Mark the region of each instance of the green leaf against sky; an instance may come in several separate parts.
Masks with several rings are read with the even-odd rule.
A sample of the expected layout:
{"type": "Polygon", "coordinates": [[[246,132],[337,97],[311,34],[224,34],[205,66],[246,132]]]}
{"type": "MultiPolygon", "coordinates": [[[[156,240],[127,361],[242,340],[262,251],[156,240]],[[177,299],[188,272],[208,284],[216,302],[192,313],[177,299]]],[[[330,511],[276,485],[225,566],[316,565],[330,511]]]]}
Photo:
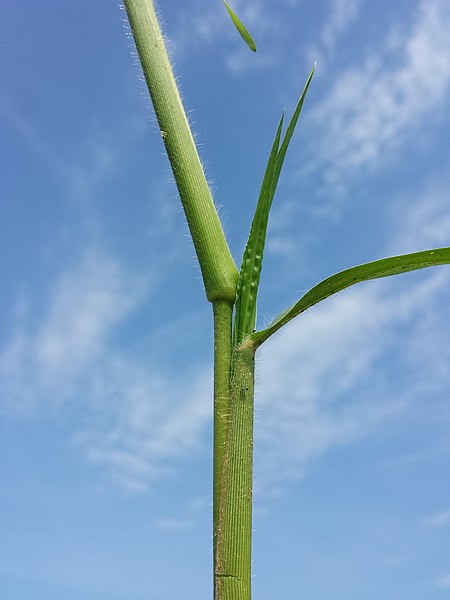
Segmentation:
{"type": "Polygon", "coordinates": [[[269,215],[285,156],[302,108],[315,68],[314,66],[308,78],[280,146],[284,115],[280,120],[270,154],[263,180],[256,209],[238,278],[233,340],[235,347],[248,335],[253,332],[256,322],[256,304],[266,237],[267,227],[269,215]]]}
{"type": "Polygon", "coordinates": [[[237,286],[237,295],[235,309],[234,336],[234,345],[237,346],[245,336],[252,332],[256,323],[256,306],[257,296],[269,214],[274,194],[274,179],[277,163],[277,158],[284,116],[280,120],[269,158],[248,240],[244,253],[237,286]]]}
{"type": "Polygon", "coordinates": [[[333,275],[327,278],[312,288],[296,303],[282,313],[265,329],[253,334],[252,339],[258,347],[274,333],[294,318],[311,307],[334,294],[338,293],[344,289],[360,282],[399,274],[434,266],[450,264],[450,247],[446,247],[386,258],[356,266],[333,275]]]}
{"type": "Polygon", "coordinates": [[[225,6],[233,23],[241,36],[248,46],[253,52],[256,52],[256,44],[251,35],[238,17],[225,0],[223,0],[225,6]]]}

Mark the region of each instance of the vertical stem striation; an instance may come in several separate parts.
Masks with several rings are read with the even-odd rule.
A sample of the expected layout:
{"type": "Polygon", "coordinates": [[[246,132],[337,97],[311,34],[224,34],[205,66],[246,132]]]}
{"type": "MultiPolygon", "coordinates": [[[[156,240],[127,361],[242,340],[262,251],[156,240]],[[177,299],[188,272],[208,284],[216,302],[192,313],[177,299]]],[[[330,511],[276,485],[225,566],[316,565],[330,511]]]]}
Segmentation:
{"type": "Polygon", "coordinates": [[[215,559],[222,481],[222,468],[226,444],[229,418],[231,358],[232,321],[233,307],[232,303],[225,301],[215,301],[213,305],[214,325],[214,436],[213,481],[213,539],[214,563],[215,559]]]}
{"type": "Polygon", "coordinates": [[[218,520],[215,571],[215,600],[251,600],[251,559],[252,513],[254,387],[254,373],[255,347],[247,339],[235,352],[233,359],[233,368],[230,392],[229,421],[222,471],[222,486],[218,520]]]}
{"type": "Polygon", "coordinates": [[[213,511],[214,533],[214,593],[216,600],[250,600],[251,563],[253,427],[254,363],[255,346],[248,338],[232,355],[232,315],[236,294],[238,271],[229,250],[200,161],[167,54],[152,0],[123,0],[162,136],[177,185],[202,272],[207,297],[213,304],[215,345],[214,376],[214,507],[213,511]]]}

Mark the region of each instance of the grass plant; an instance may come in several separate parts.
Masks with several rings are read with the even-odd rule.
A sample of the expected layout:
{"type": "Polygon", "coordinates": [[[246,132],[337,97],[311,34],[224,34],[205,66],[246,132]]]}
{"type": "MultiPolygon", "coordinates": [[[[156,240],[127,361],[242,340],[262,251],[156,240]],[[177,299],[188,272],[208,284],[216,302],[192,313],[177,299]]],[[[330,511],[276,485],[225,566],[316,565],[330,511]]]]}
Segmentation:
{"type": "MultiPolygon", "coordinates": [[[[287,323],[314,305],[348,287],[360,282],[450,263],[450,248],[446,247],[386,258],[350,268],[327,278],[315,286],[264,329],[256,332],[256,305],[269,215],[285,157],[314,74],[314,67],[309,75],[294,112],[283,135],[284,115],[280,119],[268,160],[254,217],[239,271],[230,252],[201,164],[172,70],[152,0],[123,0],[144,74],[200,265],[207,299],[212,303],[214,326],[214,423],[213,532],[214,600],[251,600],[252,474],[253,452],[253,415],[256,349],[287,323]]],[[[248,31],[228,4],[224,3],[234,25],[251,50],[256,52],[256,45],[248,31]]]]}

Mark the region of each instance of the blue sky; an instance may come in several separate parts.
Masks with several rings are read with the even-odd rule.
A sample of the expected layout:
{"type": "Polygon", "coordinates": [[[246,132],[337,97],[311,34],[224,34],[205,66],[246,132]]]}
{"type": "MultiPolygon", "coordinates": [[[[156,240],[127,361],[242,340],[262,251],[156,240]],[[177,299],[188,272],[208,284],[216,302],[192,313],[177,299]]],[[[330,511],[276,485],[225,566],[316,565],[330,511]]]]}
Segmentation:
{"type": "MultiPolygon", "coordinates": [[[[199,271],[150,104],[120,8],[113,2],[55,2],[6,4],[0,21],[1,61],[0,122],[2,208],[0,268],[1,528],[0,593],[7,600],[196,600],[211,596],[211,307],[205,302],[199,271]]],[[[242,43],[219,0],[169,0],[159,3],[172,57],[205,167],[235,259],[240,261],[273,135],[282,109],[291,112],[315,59],[318,67],[282,175],[271,218],[257,318],[261,327],[319,280],[349,266],[393,254],[449,245],[450,5],[447,0],[372,2],[361,0],[236,0],[231,4],[251,31],[259,48],[255,56],[242,43]]],[[[450,437],[450,308],[450,269],[446,267],[357,286],[309,311],[268,342],[258,356],[255,448],[254,598],[303,598],[317,600],[442,600],[450,594],[450,437]]]]}

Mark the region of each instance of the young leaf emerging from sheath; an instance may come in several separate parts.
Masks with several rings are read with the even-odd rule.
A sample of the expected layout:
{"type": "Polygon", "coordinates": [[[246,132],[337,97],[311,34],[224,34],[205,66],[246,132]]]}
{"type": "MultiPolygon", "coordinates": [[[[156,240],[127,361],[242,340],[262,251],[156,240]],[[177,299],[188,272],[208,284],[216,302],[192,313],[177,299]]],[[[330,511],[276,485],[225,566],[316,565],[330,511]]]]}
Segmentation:
{"type": "Polygon", "coordinates": [[[315,65],[308,78],[280,146],[284,114],[280,120],[265,172],[257,205],[241,267],[238,280],[233,339],[235,348],[249,335],[253,332],[256,322],[256,304],[266,237],[268,219],[284,159],[304,102],[314,71],[315,65]]]}

